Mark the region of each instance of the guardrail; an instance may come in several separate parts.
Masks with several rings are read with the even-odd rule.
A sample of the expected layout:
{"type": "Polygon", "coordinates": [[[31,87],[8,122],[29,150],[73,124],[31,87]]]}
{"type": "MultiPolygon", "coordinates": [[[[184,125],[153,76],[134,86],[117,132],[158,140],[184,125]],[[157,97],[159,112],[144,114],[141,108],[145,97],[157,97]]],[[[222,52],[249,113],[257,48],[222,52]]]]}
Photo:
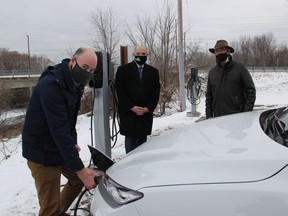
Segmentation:
{"type": "Polygon", "coordinates": [[[288,67],[247,67],[247,68],[249,71],[250,72],[288,72],[288,67]]]}
{"type": "Polygon", "coordinates": [[[1,71],[0,72],[0,78],[5,78],[22,77],[39,77],[41,75],[43,71],[35,70],[3,70],[1,71]]]}

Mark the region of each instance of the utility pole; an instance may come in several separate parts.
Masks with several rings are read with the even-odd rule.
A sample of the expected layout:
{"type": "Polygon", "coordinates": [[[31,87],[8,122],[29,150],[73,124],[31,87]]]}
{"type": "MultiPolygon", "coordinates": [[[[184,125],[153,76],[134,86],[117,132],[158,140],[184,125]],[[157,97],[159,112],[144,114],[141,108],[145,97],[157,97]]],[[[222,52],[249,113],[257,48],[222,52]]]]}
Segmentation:
{"type": "Polygon", "coordinates": [[[184,84],[185,86],[184,79],[184,61],[183,42],[183,28],[182,9],[182,0],[178,0],[178,40],[179,58],[179,77],[180,95],[180,108],[181,112],[186,110],[186,102],[185,91],[184,84]]]}
{"type": "Polygon", "coordinates": [[[31,65],[30,58],[30,46],[29,35],[26,35],[27,39],[28,49],[28,68],[29,78],[30,76],[31,65]]]}

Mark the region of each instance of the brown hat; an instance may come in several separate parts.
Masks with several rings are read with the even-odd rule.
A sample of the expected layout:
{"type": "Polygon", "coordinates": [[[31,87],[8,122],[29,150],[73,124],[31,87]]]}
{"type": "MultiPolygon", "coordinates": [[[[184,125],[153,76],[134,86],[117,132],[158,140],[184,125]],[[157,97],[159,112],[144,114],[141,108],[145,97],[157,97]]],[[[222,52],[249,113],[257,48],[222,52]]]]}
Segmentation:
{"type": "Polygon", "coordinates": [[[215,51],[215,49],[220,49],[218,48],[226,47],[230,49],[230,53],[233,53],[234,51],[234,49],[227,44],[229,43],[225,40],[218,40],[215,45],[214,48],[210,48],[209,51],[212,53],[216,52],[215,51]]]}

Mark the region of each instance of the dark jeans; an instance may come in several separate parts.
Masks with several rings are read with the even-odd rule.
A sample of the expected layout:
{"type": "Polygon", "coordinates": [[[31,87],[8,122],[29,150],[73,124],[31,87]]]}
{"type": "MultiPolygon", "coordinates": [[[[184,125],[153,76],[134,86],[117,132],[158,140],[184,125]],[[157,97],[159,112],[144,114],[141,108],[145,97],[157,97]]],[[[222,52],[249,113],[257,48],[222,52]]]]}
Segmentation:
{"type": "Polygon", "coordinates": [[[142,144],[147,141],[147,136],[137,137],[135,137],[125,136],[125,147],[126,153],[128,153],[142,144]]]}

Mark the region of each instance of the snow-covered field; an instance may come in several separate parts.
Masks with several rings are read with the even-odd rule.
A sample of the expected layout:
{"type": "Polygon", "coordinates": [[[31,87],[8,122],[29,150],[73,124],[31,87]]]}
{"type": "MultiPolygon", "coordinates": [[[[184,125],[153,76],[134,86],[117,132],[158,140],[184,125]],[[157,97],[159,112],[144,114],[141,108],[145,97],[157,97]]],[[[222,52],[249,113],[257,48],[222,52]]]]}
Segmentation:
{"type": "MultiPolygon", "coordinates": [[[[38,214],[38,202],[35,189],[33,179],[26,164],[26,160],[22,157],[21,146],[21,136],[12,139],[0,141],[0,170],[1,176],[0,180],[1,184],[0,191],[0,215],[9,216],[17,215],[21,216],[36,215],[38,214]]],[[[257,90],[256,108],[266,106],[284,106],[288,104],[288,73],[284,72],[258,72],[252,74],[257,90]]],[[[190,105],[187,101],[187,109],[183,112],[175,112],[175,110],[166,110],[173,115],[171,115],[154,119],[153,132],[148,141],[162,135],[163,132],[169,130],[189,124],[193,124],[198,118],[194,117],[187,117],[187,112],[191,111],[190,105]]],[[[77,126],[79,142],[82,148],[80,153],[84,163],[88,165],[90,160],[90,154],[87,145],[91,144],[90,139],[90,118],[84,115],[80,115],[78,121],[77,126]]],[[[125,154],[123,140],[124,142],[124,137],[119,134],[116,145],[112,150],[112,158],[116,161],[120,160],[125,154]]],[[[201,103],[197,106],[197,111],[204,115],[205,102],[205,98],[201,98],[201,103]]]]}

